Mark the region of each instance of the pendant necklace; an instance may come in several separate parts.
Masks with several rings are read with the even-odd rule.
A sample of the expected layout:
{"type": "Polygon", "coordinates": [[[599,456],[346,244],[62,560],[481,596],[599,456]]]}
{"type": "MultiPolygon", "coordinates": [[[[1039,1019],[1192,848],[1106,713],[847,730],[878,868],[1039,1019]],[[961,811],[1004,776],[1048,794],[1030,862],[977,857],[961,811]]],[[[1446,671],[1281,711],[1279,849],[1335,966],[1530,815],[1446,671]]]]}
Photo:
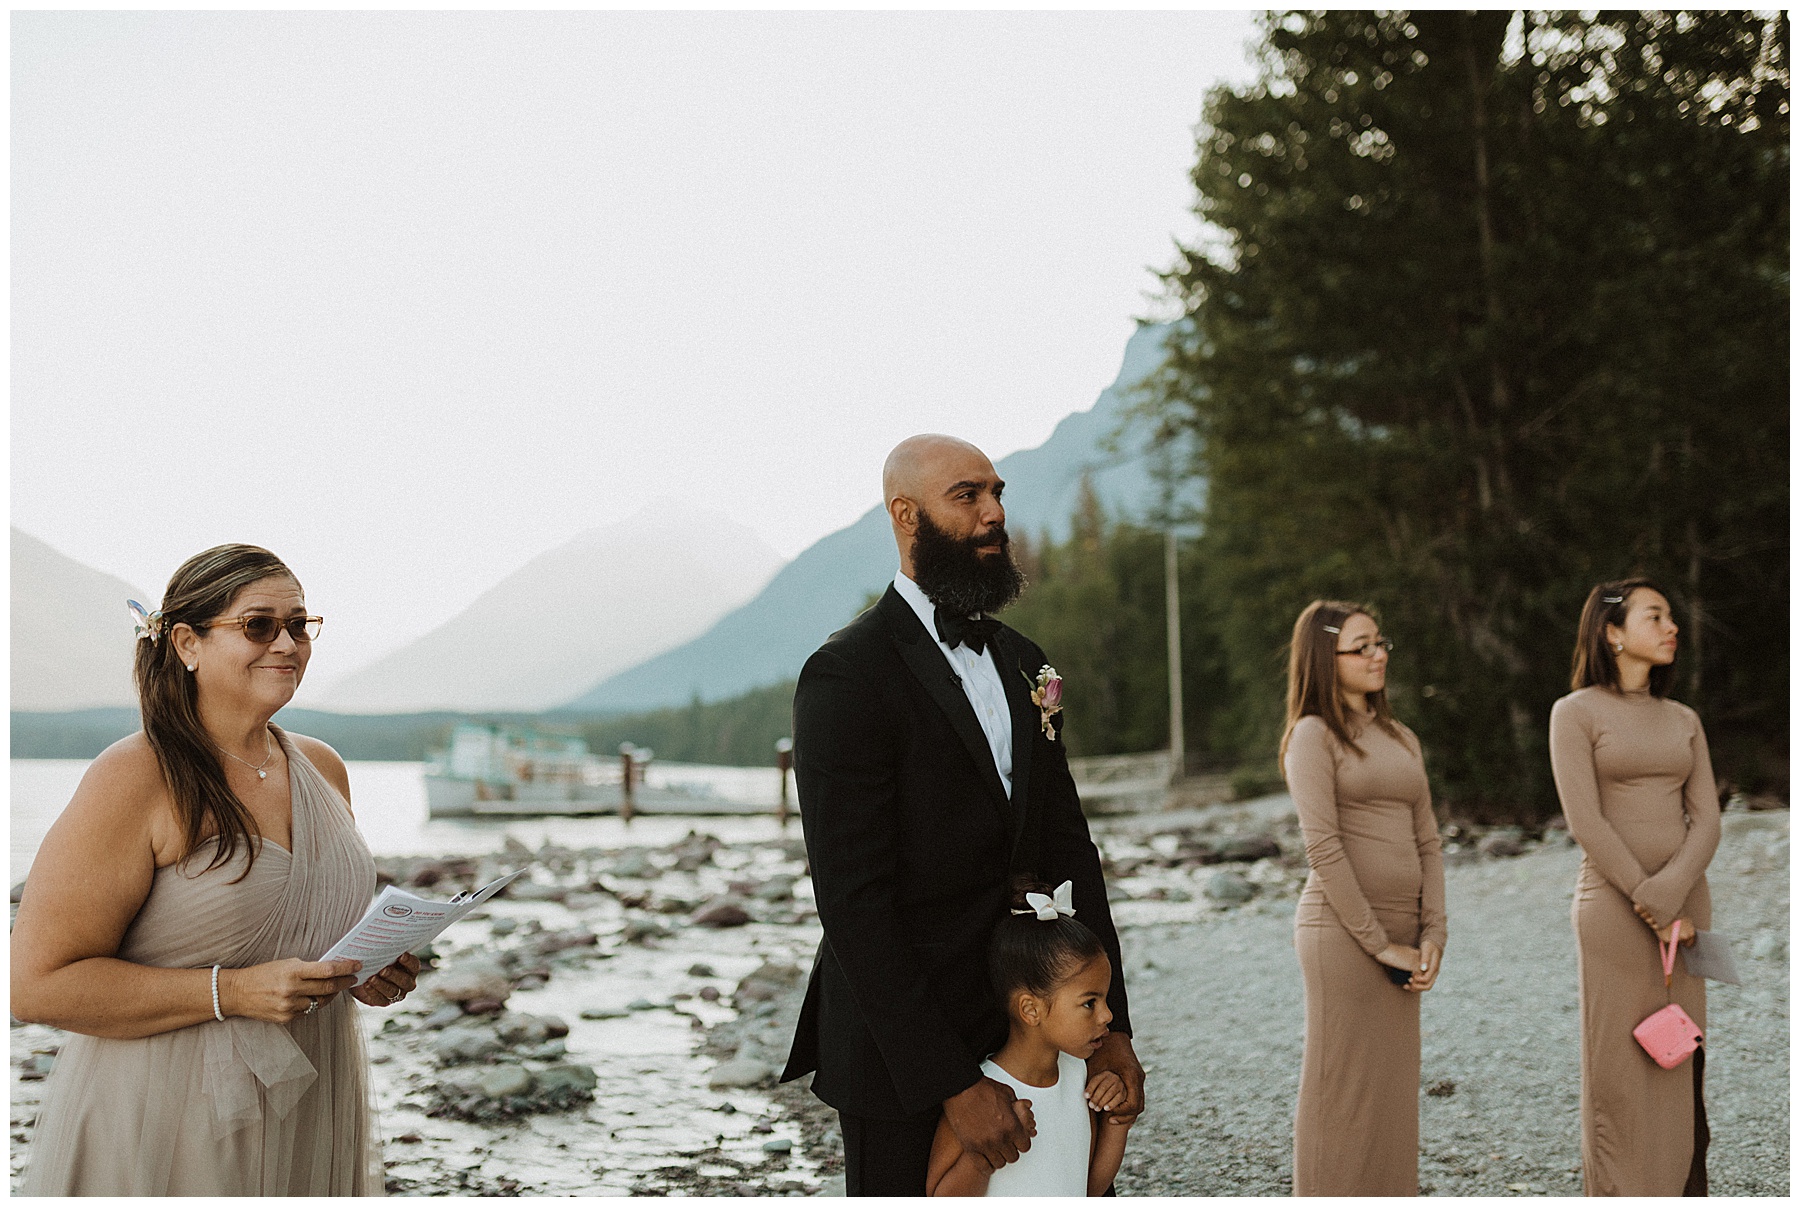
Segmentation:
{"type": "Polygon", "coordinates": [[[267,776],[266,767],[273,755],[272,736],[265,727],[265,736],[266,752],[265,757],[261,764],[253,765],[221,746],[218,748],[229,757],[256,772],[258,780],[266,780],[267,776]]]}

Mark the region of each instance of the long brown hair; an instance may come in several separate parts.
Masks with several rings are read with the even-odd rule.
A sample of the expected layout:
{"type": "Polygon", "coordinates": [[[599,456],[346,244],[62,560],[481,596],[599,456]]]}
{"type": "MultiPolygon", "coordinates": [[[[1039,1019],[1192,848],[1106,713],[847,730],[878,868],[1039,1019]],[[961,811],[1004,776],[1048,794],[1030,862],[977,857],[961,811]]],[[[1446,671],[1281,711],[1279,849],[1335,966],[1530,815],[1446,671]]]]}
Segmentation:
{"type": "MultiPolygon", "coordinates": [[[[1338,740],[1362,757],[1365,753],[1350,736],[1348,715],[1338,685],[1337,632],[1348,618],[1360,614],[1379,619],[1369,605],[1337,600],[1315,600],[1301,612],[1295,623],[1290,645],[1285,726],[1277,757],[1284,760],[1293,729],[1304,716],[1318,715],[1338,740]]],[[[1402,730],[1393,718],[1384,689],[1366,694],[1376,724],[1398,739],[1402,730]]]]}
{"type": "MultiPolygon", "coordinates": [[[[1617,660],[1606,639],[1605,628],[1610,624],[1623,628],[1627,617],[1631,592],[1641,589],[1656,591],[1668,600],[1668,593],[1647,577],[1634,578],[1598,584],[1591,590],[1583,608],[1572,658],[1571,690],[1597,685],[1616,692],[1621,691],[1617,660]]],[[[1675,667],[1671,664],[1651,666],[1649,674],[1649,691],[1657,698],[1667,697],[1673,683],[1675,667]]]]}
{"type": "Polygon", "coordinates": [[[184,833],[184,855],[193,853],[208,836],[217,835],[217,846],[207,871],[229,862],[241,842],[250,853],[245,876],[256,859],[257,847],[249,838],[258,832],[252,815],[230,787],[216,745],[200,721],[194,677],[186,671],[170,637],[173,626],[184,622],[200,633],[225,612],[243,587],[276,575],[299,581],[280,559],[264,548],[232,543],[209,549],[186,560],[170,579],[162,601],[163,625],[159,640],[138,640],[133,668],[145,736],[155,754],[184,833]]]}

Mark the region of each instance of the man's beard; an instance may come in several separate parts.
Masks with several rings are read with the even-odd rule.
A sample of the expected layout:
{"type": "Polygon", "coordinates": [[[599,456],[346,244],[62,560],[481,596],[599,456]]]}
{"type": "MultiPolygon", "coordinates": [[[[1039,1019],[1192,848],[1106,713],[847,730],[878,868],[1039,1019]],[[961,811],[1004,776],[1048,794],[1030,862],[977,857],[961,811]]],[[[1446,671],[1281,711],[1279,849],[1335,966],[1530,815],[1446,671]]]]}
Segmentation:
{"type": "Polygon", "coordinates": [[[1025,577],[1011,557],[1010,540],[1001,524],[976,537],[956,538],[933,523],[927,511],[920,507],[918,529],[913,538],[912,559],[915,582],[933,604],[949,613],[962,616],[999,611],[1017,598],[1025,584],[1025,577]],[[998,542],[999,553],[984,555],[977,550],[998,542]]]}

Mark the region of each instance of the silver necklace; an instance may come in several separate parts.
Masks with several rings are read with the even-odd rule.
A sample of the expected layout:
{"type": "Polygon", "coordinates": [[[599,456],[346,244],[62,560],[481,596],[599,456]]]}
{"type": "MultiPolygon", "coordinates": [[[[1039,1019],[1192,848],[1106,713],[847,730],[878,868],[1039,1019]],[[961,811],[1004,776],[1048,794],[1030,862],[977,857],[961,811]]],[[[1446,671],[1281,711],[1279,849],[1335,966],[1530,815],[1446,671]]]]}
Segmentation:
{"type": "Polygon", "coordinates": [[[256,772],[258,780],[266,780],[267,776],[265,768],[273,756],[272,735],[265,727],[265,739],[266,751],[265,758],[261,764],[253,765],[221,746],[218,748],[229,757],[256,772]]]}

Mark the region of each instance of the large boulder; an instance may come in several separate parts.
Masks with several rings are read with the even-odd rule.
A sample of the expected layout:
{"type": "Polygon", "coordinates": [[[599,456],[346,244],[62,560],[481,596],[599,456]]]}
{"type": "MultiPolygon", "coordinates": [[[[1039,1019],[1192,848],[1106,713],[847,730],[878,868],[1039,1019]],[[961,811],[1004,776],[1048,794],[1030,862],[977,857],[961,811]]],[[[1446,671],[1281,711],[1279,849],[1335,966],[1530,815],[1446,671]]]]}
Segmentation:
{"type": "Polygon", "coordinates": [[[504,1002],[512,992],[511,980],[506,971],[498,962],[481,956],[476,956],[460,961],[451,968],[437,973],[430,981],[430,992],[441,1001],[465,1004],[476,1001],[504,1002]]]}

